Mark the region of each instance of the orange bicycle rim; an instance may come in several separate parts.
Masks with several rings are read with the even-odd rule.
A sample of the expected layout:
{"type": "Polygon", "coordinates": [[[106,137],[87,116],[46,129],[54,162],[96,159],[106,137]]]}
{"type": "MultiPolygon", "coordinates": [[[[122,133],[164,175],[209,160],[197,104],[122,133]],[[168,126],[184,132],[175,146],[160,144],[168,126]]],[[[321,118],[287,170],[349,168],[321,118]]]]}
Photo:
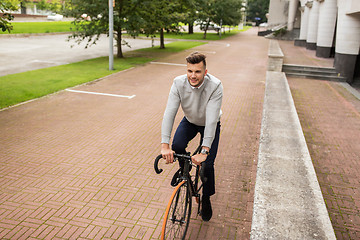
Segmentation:
{"type": "Polygon", "coordinates": [[[165,231],[167,220],[168,214],[170,210],[171,204],[173,200],[174,196],[175,197],[177,190],[186,182],[184,181],[183,181],[178,184],[178,185],[174,190],[167,206],[164,218],[162,227],[161,240],[165,240],[165,231]]]}

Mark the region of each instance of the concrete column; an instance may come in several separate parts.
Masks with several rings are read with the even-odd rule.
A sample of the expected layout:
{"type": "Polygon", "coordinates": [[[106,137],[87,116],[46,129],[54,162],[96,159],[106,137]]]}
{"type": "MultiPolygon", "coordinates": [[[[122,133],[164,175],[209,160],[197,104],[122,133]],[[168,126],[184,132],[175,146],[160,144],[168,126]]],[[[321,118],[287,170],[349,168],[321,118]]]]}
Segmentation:
{"type": "Polygon", "coordinates": [[[312,4],[311,10],[309,14],[309,22],[307,36],[306,47],[307,49],[316,50],[317,34],[318,27],[319,11],[319,2],[317,1],[313,1],[312,4]]]}
{"type": "Polygon", "coordinates": [[[295,45],[297,46],[301,46],[305,47],[306,45],[307,34],[308,28],[309,12],[310,10],[308,6],[306,6],[306,1],[302,1],[301,4],[302,6],[300,7],[301,15],[301,22],[299,39],[295,40],[295,45]]]}
{"type": "Polygon", "coordinates": [[[337,29],[336,38],[335,55],[335,59],[334,64],[335,68],[339,73],[347,78],[350,84],[353,80],[356,64],[356,60],[359,54],[360,44],[360,19],[359,15],[355,14],[346,14],[351,11],[349,2],[352,2],[348,0],[338,1],[338,10],[337,29]]]}
{"type": "Polygon", "coordinates": [[[317,37],[317,41],[316,56],[321,57],[327,58],[331,57],[332,50],[334,46],[333,45],[336,24],[337,10],[337,0],[326,0],[321,2],[319,8],[319,20],[317,37]]]}
{"type": "Polygon", "coordinates": [[[287,29],[288,31],[292,31],[294,26],[296,12],[298,4],[298,0],[290,0],[289,3],[289,9],[287,25],[287,29]]]}

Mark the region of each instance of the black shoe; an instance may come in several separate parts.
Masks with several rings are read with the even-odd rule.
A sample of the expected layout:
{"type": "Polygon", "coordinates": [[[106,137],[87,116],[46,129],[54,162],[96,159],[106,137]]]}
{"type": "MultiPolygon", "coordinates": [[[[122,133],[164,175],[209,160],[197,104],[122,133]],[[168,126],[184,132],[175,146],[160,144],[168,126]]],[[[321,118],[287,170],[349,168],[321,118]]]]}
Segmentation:
{"type": "Polygon", "coordinates": [[[180,169],[176,172],[175,173],[171,181],[171,186],[175,187],[176,186],[180,183],[181,171],[181,169],[180,169]]]}
{"type": "Polygon", "coordinates": [[[209,221],[211,219],[212,215],[212,209],[210,199],[210,197],[204,197],[203,195],[202,201],[202,205],[201,214],[203,221],[209,221]]]}

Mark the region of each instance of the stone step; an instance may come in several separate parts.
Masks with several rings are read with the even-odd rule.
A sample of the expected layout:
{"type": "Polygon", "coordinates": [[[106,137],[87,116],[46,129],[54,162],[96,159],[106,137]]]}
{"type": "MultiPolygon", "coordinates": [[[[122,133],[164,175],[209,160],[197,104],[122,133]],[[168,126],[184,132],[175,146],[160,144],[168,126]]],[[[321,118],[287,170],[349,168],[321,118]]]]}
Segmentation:
{"type": "Polygon", "coordinates": [[[312,72],[319,72],[330,73],[334,73],[338,74],[337,73],[335,69],[336,68],[319,67],[311,66],[299,65],[287,64],[283,64],[283,69],[289,71],[295,71],[312,72]]]}
{"type": "Polygon", "coordinates": [[[328,76],[320,74],[313,74],[297,73],[293,73],[285,72],[286,76],[291,77],[296,77],[307,78],[323,80],[333,81],[340,82],[346,82],[346,78],[339,76],[341,77],[335,76],[328,76]]]}
{"type": "Polygon", "coordinates": [[[334,68],[316,67],[311,66],[297,65],[283,64],[283,66],[282,71],[286,73],[287,76],[298,77],[309,78],[333,81],[345,82],[346,80],[347,79],[339,75],[334,68]]]}

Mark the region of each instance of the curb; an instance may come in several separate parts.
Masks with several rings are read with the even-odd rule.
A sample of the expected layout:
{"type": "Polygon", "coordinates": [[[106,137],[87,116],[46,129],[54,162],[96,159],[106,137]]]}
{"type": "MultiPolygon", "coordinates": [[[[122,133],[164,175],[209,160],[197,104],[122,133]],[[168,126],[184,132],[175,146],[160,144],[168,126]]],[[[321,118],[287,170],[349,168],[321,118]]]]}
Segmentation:
{"type": "Polygon", "coordinates": [[[0,34],[0,38],[12,38],[25,37],[38,36],[55,35],[70,34],[73,32],[55,32],[53,33],[31,33],[15,34],[0,34]]]}

